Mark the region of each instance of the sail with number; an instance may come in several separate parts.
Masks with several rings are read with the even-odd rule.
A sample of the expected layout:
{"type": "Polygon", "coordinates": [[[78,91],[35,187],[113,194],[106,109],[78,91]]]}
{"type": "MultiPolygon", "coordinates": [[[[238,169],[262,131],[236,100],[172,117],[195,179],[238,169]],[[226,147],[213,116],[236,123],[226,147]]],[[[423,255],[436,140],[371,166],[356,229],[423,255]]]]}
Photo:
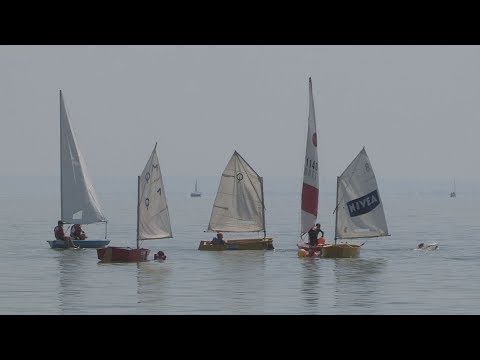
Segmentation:
{"type": "Polygon", "coordinates": [[[263,180],[243,158],[235,151],[228,163],[222,174],[212,211],[207,231],[240,232],[254,232],[265,231],[264,203],[263,194],[263,180]]]}
{"type": "Polygon", "coordinates": [[[147,163],[142,173],[139,178],[138,201],[138,232],[137,236],[138,240],[172,238],[172,233],[169,214],[162,176],[156,151],[156,144],[147,163]]]}
{"type": "Polygon", "coordinates": [[[157,239],[172,238],[172,233],[168,208],[164,185],[156,150],[157,142],[140,176],[137,176],[137,231],[136,248],[127,247],[111,246],[101,249],[97,249],[97,256],[100,261],[105,262],[134,262],[147,261],[150,249],[140,247],[140,241],[157,239]]]}
{"type": "Polygon", "coordinates": [[[311,77],[309,80],[309,107],[308,124],[305,159],[301,200],[301,235],[307,233],[314,225],[317,219],[319,191],[318,164],[317,137],[315,111],[313,98],[311,77]]]}
{"type": "Polygon", "coordinates": [[[336,215],[335,238],[342,239],[348,239],[389,236],[384,209],[380,196],[374,172],[364,147],[342,174],[337,179],[337,204],[336,215]]]}

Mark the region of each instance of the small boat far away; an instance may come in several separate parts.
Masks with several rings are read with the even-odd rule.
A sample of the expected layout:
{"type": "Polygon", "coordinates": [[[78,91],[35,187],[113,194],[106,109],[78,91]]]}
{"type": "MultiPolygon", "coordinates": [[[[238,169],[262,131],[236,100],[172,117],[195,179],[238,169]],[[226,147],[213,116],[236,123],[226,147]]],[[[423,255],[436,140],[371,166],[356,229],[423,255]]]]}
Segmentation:
{"type": "MultiPolygon", "coordinates": [[[[105,239],[96,239],[90,238],[82,240],[73,240],[74,245],[81,248],[100,248],[108,245],[110,241],[107,238],[107,220],[102,211],[92,182],[88,174],[85,162],[78,146],[77,140],[69,119],[62,92],[60,89],[60,175],[61,217],[61,221],[66,224],[79,224],[84,225],[98,223],[105,223],[105,239]]],[[[68,248],[68,244],[62,240],[47,240],[51,248],[56,249],[63,249],[68,248]]]]}
{"type": "Polygon", "coordinates": [[[453,190],[450,194],[450,197],[454,198],[455,196],[456,198],[456,189],[455,178],[453,181],[453,190]]]}
{"type": "Polygon", "coordinates": [[[155,144],[155,146],[145,167],[141,175],[137,177],[137,231],[136,248],[126,247],[115,247],[109,246],[105,248],[97,249],[97,257],[102,262],[136,262],[147,261],[150,250],[145,248],[140,248],[140,241],[147,240],[173,238],[169,214],[162,177],[155,144]]]}
{"type": "Polygon", "coordinates": [[[197,179],[195,182],[195,190],[189,195],[192,197],[201,197],[202,193],[198,191],[197,184],[197,179]]]}

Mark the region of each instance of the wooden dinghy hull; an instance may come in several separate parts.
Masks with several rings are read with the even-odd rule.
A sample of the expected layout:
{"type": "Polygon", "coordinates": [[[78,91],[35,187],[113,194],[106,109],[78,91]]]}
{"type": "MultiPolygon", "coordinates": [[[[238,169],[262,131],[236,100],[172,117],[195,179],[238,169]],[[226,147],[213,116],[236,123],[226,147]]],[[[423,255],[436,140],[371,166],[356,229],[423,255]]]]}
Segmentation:
{"type": "Polygon", "coordinates": [[[311,252],[305,249],[301,248],[299,248],[297,252],[298,257],[302,258],[307,257],[321,257],[322,252],[321,247],[319,250],[311,252]]]}
{"type": "Polygon", "coordinates": [[[322,247],[322,257],[327,258],[355,258],[359,256],[360,252],[360,245],[354,244],[343,243],[341,244],[328,244],[322,247]]]}
{"type": "Polygon", "coordinates": [[[308,243],[304,242],[297,243],[297,245],[298,249],[302,249],[307,251],[312,250],[313,250],[317,252],[321,250],[325,245],[330,245],[326,243],[324,238],[323,237],[318,239],[318,244],[314,246],[309,245],[308,243]]]}
{"type": "Polygon", "coordinates": [[[107,247],[105,248],[97,249],[97,255],[98,259],[102,262],[138,262],[147,261],[150,250],[148,249],[142,248],[118,247],[107,247]]]}
{"type": "Polygon", "coordinates": [[[241,239],[227,240],[225,244],[211,244],[210,241],[201,241],[199,245],[198,250],[216,251],[231,250],[273,250],[274,248],[272,243],[274,238],[252,238],[250,239],[241,239]]]}

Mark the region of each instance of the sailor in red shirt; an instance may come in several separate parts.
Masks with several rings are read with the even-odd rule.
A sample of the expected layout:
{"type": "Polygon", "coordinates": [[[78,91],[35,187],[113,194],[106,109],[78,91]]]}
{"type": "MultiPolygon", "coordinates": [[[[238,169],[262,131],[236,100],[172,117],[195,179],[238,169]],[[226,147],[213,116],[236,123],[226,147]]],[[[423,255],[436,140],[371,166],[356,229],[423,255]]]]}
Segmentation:
{"type": "Polygon", "coordinates": [[[59,219],[58,224],[54,229],[54,234],[56,239],[66,241],[69,247],[80,248],[74,244],[70,237],[66,236],[65,236],[63,228],[63,221],[60,220],[59,219]]]}
{"type": "Polygon", "coordinates": [[[76,224],[72,225],[70,233],[71,238],[77,240],[85,240],[87,237],[80,224],[76,224]]]}

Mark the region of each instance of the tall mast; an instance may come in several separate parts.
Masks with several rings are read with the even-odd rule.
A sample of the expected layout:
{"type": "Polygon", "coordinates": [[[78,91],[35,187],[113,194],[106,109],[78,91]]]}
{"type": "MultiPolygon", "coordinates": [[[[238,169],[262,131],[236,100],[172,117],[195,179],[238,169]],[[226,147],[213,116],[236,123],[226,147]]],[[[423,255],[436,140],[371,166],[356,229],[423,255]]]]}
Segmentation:
{"type": "Polygon", "coordinates": [[[264,238],[266,238],[265,213],[264,199],[263,182],[263,177],[260,177],[261,190],[262,204],[262,218],[264,234],[264,238]]]}
{"type": "Polygon", "coordinates": [[[140,176],[137,176],[137,231],[136,229],[137,234],[136,238],[138,239],[136,241],[137,249],[139,249],[139,217],[140,199],[140,176]]]}
{"type": "Polygon", "coordinates": [[[335,217],[335,238],[334,236],[335,246],[337,242],[337,228],[338,210],[338,205],[339,207],[338,200],[338,192],[339,182],[339,178],[337,175],[337,181],[336,196],[336,200],[335,217]]]}
{"type": "Polygon", "coordinates": [[[63,220],[63,203],[62,199],[63,187],[63,179],[62,172],[63,174],[62,167],[62,114],[62,92],[63,91],[59,90],[60,102],[60,109],[59,113],[60,117],[60,128],[59,126],[60,134],[59,139],[60,139],[59,143],[60,147],[59,156],[60,154],[60,175],[61,189],[60,193],[61,211],[60,219],[63,220]]]}

